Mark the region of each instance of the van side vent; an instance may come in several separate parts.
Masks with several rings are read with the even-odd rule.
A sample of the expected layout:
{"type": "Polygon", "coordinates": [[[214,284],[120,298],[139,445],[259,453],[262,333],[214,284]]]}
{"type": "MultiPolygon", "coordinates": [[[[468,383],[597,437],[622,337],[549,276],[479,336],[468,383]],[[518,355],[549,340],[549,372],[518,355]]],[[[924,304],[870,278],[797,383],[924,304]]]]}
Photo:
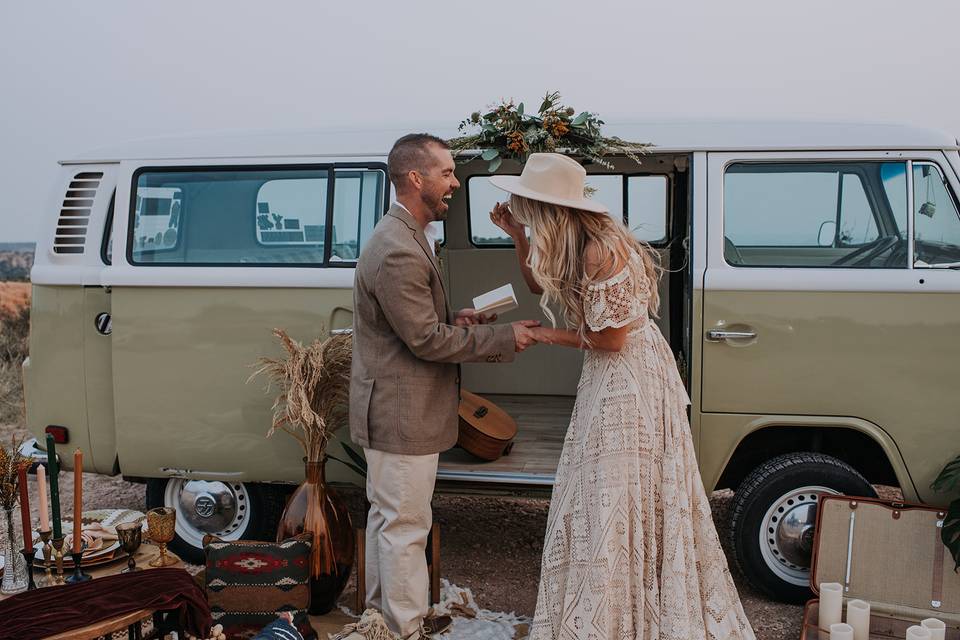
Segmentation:
{"type": "Polygon", "coordinates": [[[58,254],[83,254],[84,246],[91,209],[97,189],[103,176],[102,172],[83,172],[75,175],[70,184],[64,198],[57,225],[53,251],[58,254]]]}

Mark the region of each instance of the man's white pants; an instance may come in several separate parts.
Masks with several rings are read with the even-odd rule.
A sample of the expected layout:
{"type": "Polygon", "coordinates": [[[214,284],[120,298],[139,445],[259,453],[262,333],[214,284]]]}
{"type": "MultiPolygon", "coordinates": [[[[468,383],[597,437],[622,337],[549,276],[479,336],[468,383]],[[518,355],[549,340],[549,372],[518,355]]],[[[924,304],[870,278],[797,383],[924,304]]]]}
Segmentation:
{"type": "Polygon", "coordinates": [[[380,610],[389,628],[403,638],[418,630],[420,622],[429,610],[429,580],[425,554],[426,542],[432,523],[431,503],[436,477],[439,454],[421,455],[395,454],[364,448],[368,470],[366,492],[370,507],[366,529],[366,605],[380,610]]]}

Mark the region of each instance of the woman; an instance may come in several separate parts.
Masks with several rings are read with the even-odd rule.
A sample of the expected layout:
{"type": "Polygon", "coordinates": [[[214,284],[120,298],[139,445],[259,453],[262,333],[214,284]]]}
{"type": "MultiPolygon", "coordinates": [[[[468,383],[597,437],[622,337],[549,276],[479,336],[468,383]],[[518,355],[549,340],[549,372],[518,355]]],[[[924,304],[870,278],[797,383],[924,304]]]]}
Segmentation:
{"type": "Polygon", "coordinates": [[[490,219],[513,238],[524,278],[532,292],[542,294],[541,307],[553,322],[547,303],[560,305],[568,328],[535,328],[539,342],[585,349],[584,366],[556,477],[548,520],[537,605],[529,640],[645,638],[667,640],[754,638],[721,550],[698,469],[686,413],[689,401],[668,344],[648,315],[658,310],[658,268],[649,249],[636,240],[622,223],[609,216],[605,207],[582,196],[586,172],[577,162],[558,154],[531,154],[520,176],[493,176],[490,182],[511,194],[510,205],[497,204],[490,219]],[[523,227],[531,229],[529,243],[523,227]]]}

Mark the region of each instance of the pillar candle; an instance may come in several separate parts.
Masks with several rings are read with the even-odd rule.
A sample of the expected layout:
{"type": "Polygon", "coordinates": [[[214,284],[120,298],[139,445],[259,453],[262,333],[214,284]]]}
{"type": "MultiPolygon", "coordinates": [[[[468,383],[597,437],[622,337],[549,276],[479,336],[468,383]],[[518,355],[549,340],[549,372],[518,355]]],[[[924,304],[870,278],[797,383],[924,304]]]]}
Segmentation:
{"type": "Polygon", "coordinates": [[[50,487],[51,512],[53,532],[53,537],[58,538],[62,536],[58,478],[59,468],[55,448],[54,438],[51,434],[47,434],[46,441],[46,448],[48,464],[50,487]]]}
{"type": "Polygon", "coordinates": [[[39,465],[36,472],[38,483],[38,493],[40,520],[40,531],[49,531],[50,527],[47,502],[47,489],[46,470],[43,465],[39,465]]]}
{"type": "Polygon", "coordinates": [[[931,640],[931,635],[929,630],[917,625],[908,627],[906,635],[906,640],[931,640]]]}
{"type": "Polygon", "coordinates": [[[843,623],[835,623],[830,625],[829,640],[854,640],[854,630],[849,624],[843,623]]]}
{"type": "Polygon", "coordinates": [[[841,584],[837,583],[821,583],[819,586],[820,595],[819,612],[819,627],[826,630],[830,629],[831,625],[841,623],[842,619],[843,590],[841,584]]]}
{"type": "Polygon", "coordinates": [[[931,640],[945,640],[945,623],[939,619],[933,618],[928,618],[921,621],[921,626],[929,631],[931,640]]]}
{"type": "Polygon", "coordinates": [[[79,448],[75,450],[74,459],[74,498],[73,521],[73,553],[79,553],[81,549],[82,511],[82,453],[79,448]]]}
{"type": "Polygon", "coordinates": [[[25,551],[30,555],[33,551],[33,539],[28,496],[27,485],[27,464],[20,464],[18,468],[18,474],[19,494],[24,546],[25,551]]]}
{"type": "Polygon", "coordinates": [[[866,601],[855,599],[847,602],[846,618],[846,622],[852,627],[854,640],[869,640],[870,616],[870,605],[866,601]]]}

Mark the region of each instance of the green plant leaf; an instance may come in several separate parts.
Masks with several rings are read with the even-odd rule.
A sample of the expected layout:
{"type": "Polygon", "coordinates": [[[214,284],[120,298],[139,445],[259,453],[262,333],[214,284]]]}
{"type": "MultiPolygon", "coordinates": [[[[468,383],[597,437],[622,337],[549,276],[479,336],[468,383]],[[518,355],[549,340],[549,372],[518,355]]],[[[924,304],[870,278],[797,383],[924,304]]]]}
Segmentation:
{"type": "Polygon", "coordinates": [[[355,465],[330,454],[327,454],[327,458],[338,462],[342,464],[350,469],[359,475],[365,478],[367,474],[366,469],[362,469],[355,465]]]}
{"type": "Polygon", "coordinates": [[[367,465],[365,458],[357,451],[345,442],[341,441],[340,443],[345,452],[357,466],[361,467],[364,471],[364,475],[366,473],[367,465]]]}
{"type": "Polygon", "coordinates": [[[492,148],[488,148],[483,151],[481,155],[482,159],[486,161],[490,161],[499,156],[499,150],[492,148]]]}
{"type": "Polygon", "coordinates": [[[960,481],[960,455],[946,465],[931,485],[932,490],[939,492],[944,492],[954,490],[960,481]]]}
{"type": "Polygon", "coordinates": [[[524,112],[524,103],[521,102],[517,107],[517,111],[518,115],[523,116],[524,112]]]}
{"type": "Polygon", "coordinates": [[[587,112],[581,112],[571,123],[572,126],[580,126],[586,122],[590,114],[587,112]]]}
{"type": "Polygon", "coordinates": [[[941,532],[941,539],[950,552],[955,562],[955,573],[960,566],[960,499],[952,501],[948,508],[941,532]]]}
{"type": "Polygon", "coordinates": [[[494,173],[498,169],[502,163],[502,158],[498,156],[489,162],[488,169],[489,173],[494,173]]]}

